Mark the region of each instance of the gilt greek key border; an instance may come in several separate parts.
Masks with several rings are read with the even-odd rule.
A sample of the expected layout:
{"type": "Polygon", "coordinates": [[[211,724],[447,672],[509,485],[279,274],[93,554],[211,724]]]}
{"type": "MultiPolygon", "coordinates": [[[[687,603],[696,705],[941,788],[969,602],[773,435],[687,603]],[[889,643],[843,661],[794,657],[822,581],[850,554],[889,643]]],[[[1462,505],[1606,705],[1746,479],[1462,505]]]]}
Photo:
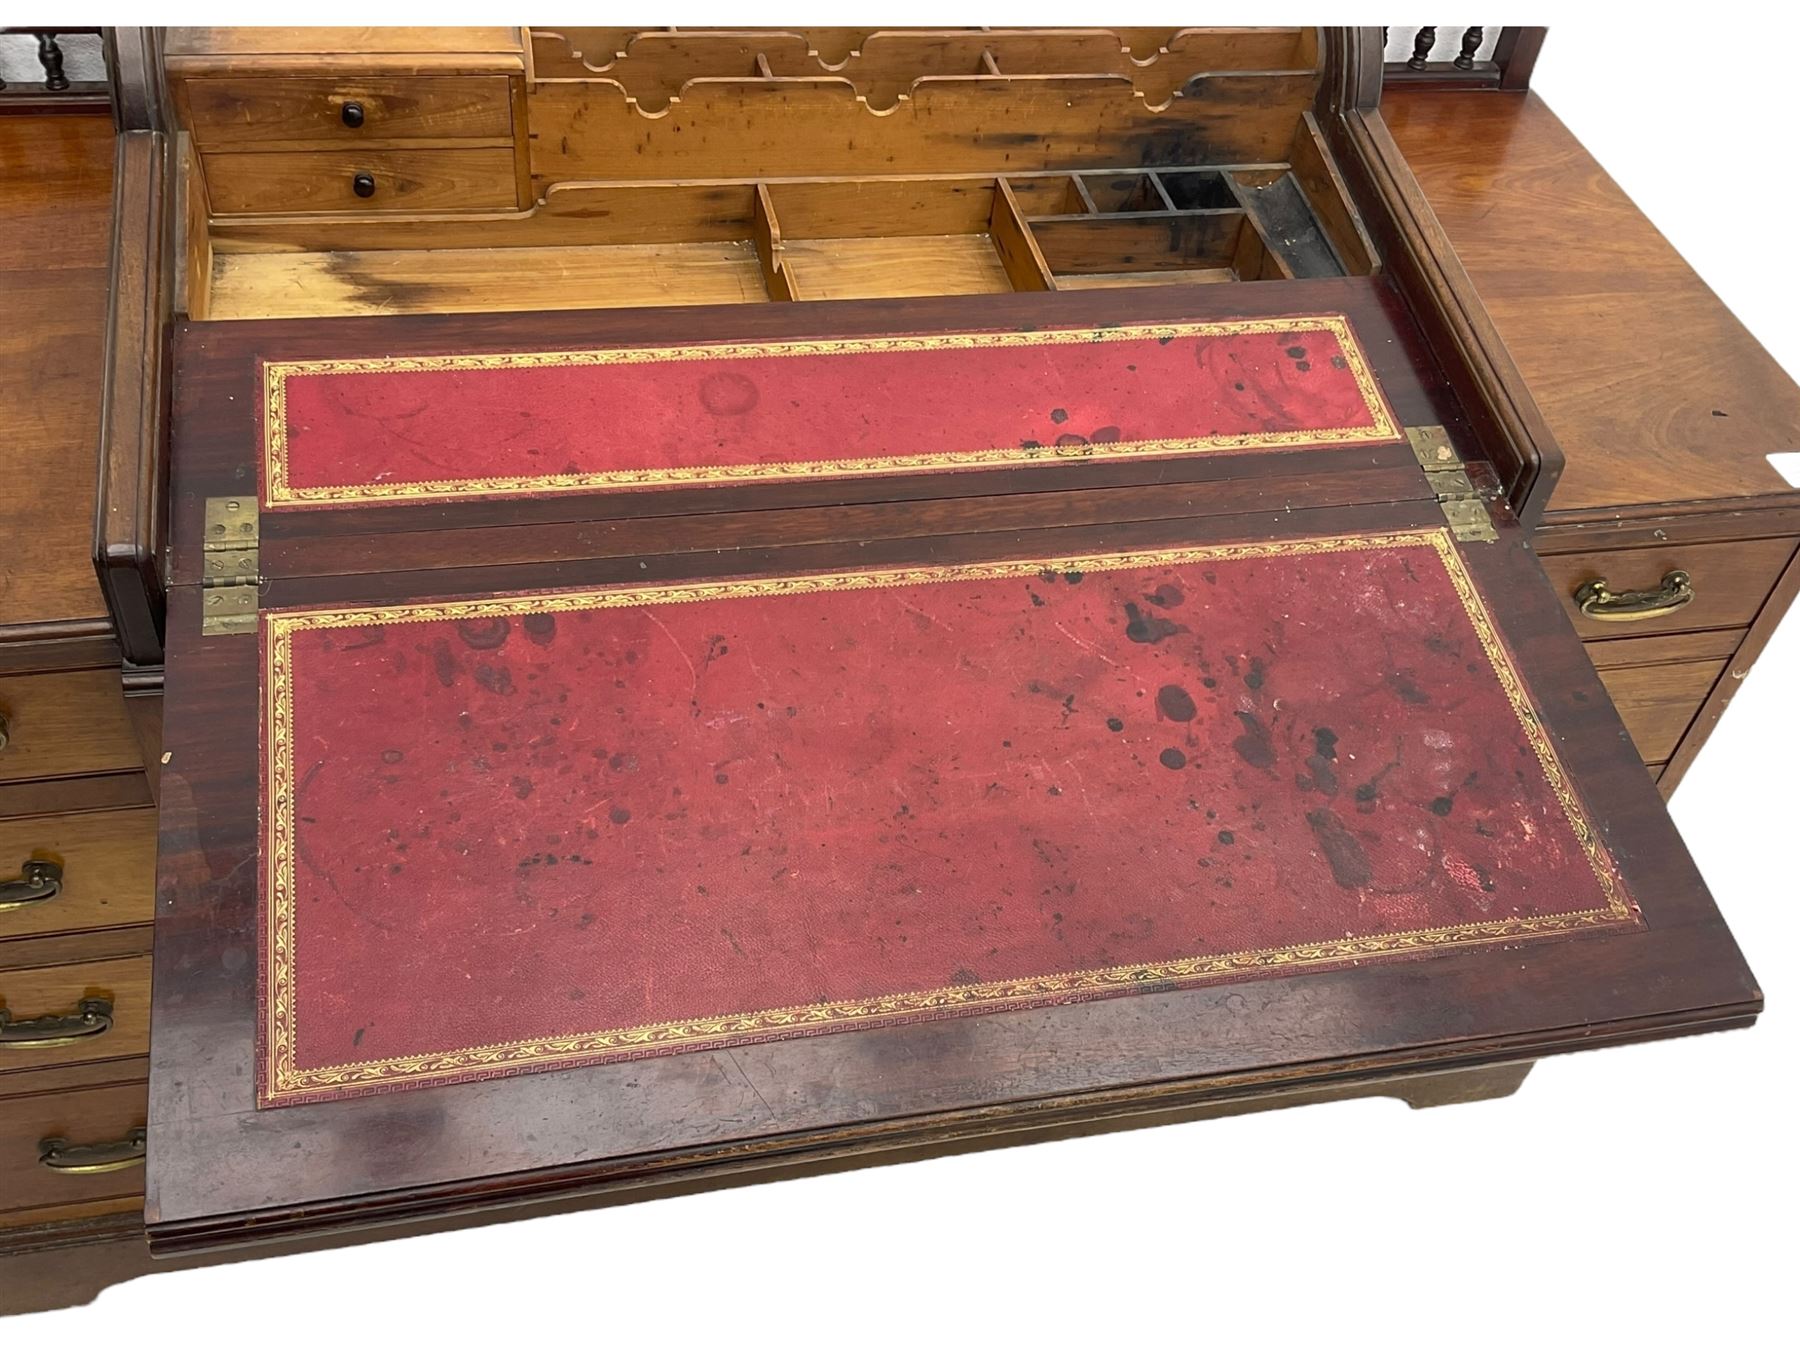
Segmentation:
{"type": "Polygon", "coordinates": [[[270,613],[260,616],[265,667],[263,723],[266,845],[263,861],[259,1106],[283,1105],[386,1084],[413,1086],[499,1073],[565,1067],[636,1056],[675,1044],[687,1048],[913,1019],[974,1007],[993,1011],[1144,986],[1174,988],[1277,968],[1301,968],[1401,953],[1477,945],[1639,922],[1639,915],[1550,740],[1485,604],[1447,529],[1426,529],[1368,535],[1213,545],[1140,552],[610,588],[455,601],[270,613]],[[1428,549],[1438,557],[1601,890],[1604,905],[1566,913],[1408,931],[888,995],[867,999],[758,1010],[305,1069],[297,1066],[295,834],[292,637],[302,631],[818,593],[1037,576],[1042,570],[1100,572],[1170,565],[1394,548],[1428,549]]]}
{"type": "Polygon", "coordinates": [[[262,365],[263,506],[273,509],[310,505],[344,506],[455,498],[485,498],[701,484],[870,476],[894,473],[1285,448],[1384,443],[1401,437],[1399,426],[1345,315],[1317,315],[1024,332],[963,333],[533,352],[265,361],[262,365]],[[971,348],[1068,345],[1198,336],[1211,337],[1323,331],[1335,338],[1370,420],[1366,425],[1064,446],[1014,447],[856,458],[736,464],[295,487],[291,484],[286,382],[294,376],[557,368],[971,348]]]}

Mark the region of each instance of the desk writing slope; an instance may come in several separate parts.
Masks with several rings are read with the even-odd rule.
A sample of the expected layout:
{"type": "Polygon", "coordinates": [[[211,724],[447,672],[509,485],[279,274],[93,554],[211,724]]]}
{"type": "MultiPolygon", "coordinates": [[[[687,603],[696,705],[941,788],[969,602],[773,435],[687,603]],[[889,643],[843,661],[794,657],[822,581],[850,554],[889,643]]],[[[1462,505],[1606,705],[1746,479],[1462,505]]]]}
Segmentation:
{"type": "Polygon", "coordinates": [[[799,307],[793,316],[693,312],[202,325],[181,343],[162,828],[147,1212],[153,1244],[175,1251],[627,1193],[1064,1130],[1496,1070],[1567,1049],[1749,1023],[1761,999],[1518,526],[1497,503],[1439,500],[1483,442],[1383,280],[1225,294],[1014,297],[1003,314],[950,301],[799,307]]]}
{"type": "Polygon", "coordinates": [[[278,1102],[1168,988],[1635,922],[1635,913],[1453,548],[1443,531],[508,597],[481,601],[276,613],[266,617],[265,1101],[278,1102]]]}

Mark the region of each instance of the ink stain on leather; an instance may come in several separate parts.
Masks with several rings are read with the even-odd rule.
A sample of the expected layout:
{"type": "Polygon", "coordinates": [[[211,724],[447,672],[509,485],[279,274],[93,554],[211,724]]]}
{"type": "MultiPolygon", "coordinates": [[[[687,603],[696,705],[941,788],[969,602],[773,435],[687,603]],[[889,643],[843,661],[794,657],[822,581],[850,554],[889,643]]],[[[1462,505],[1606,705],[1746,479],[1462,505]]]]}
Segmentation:
{"type": "Polygon", "coordinates": [[[1386,684],[1402,701],[1414,706],[1428,706],[1431,702],[1430,698],[1405,672],[1389,672],[1385,678],[1386,684]]]}
{"type": "Polygon", "coordinates": [[[1049,414],[1050,420],[1054,423],[1058,425],[1065,423],[1069,420],[1069,415],[1066,409],[1059,407],[1051,410],[1049,414]]]}
{"type": "Polygon", "coordinates": [[[457,661],[447,642],[441,639],[433,645],[432,655],[435,674],[440,684],[447,688],[454,685],[458,669],[457,661]]]}
{"type": "Polygon", "coordinates": [[[1252,767],[1266,770],[1272,768],[1275,762],[1275,755],[1269,730],[1255,714],[1237,710],[1235,715],[1244,728],[1243,732],[1232,741],[1233,749],[1244,762],[1252,767]]]}
{"type": "Polygon", "coordinates": [[[632,814],[629,809],[623,806],[613,806],[609,812],[609,819],[613,824],[622,826],[632,820],[632,814]]]}
{"type": "Polygon", "coordinates": [[[760,402],[760,394],[755,382],[740,373],[727,371],[709,375],[699,386],[699,398],[706,411],[716,416],[741,416],[753,410],[760,402]]]}
{"type": "Polygon", "coordinates": [[[1179,770],[1185,767],[1187,763],[1187,758],[1183,751],[1174,747],[1164,748],[1159,755],[1159,762],[1166,768],[1173,770],[1179,770]]]}
{"type": "Polygon", "coordinates": [[[458,620],[456,626],[458,635],[465,644],[475,650],[494,650],[504,645],[511,631],[510,621],[502,615],[484,619],[458,620]]]}
{"type": "Polygon", "coordinates": [[[1127,619],[1126,637],[1134,643],[1154,644],[1187,630],[1183,627],[1157,615],[1147,615],[1133,602],[1126,602],[1124,608],[1127,619]]]}
{"type": "Polygon", "coordinates": [[[1369,884],[1374,874],[1364,848],[1335,813],[1326,808],[1307,812],[1306,819],[1330,868],[1335,884],[1346,889],[1358,889],[1369,884]]]}
{"type": "Polygon", "coordinates": [[[1124,728],[1124,722],[1119,717],[1109,717],[1106,722],[1108,729],[1115,733],[1122,732],[1124,728]]]}
{"type": "Polygon", "coordinates": [[[1161,608],[1172,608],[1180,606],[1186,597],[1180,587],[1172,583],[1163,583],[1143,597],[1146,601],[1161,608]]]}
{"type": "Polygon", "coordinates": [[[1249,670],[1244,677],[1245,686],[1253,691],[1259,690],[1266,681],[1266,671],[1261,659],[1253,657],[1250,662],[1249,670]]]}
{"type": "Polygon", "coordinates": [[[1336,796],[1340,787],[1334,764],[1337,758],[1337,735],[1329,728],[1322,727],[1314,729],[1314,749],[1306,762],[1308,774],[1300,777],[1297,781],[1302,790],[1315,790],[1327,796],[1336,796]]]}
{"type": "Polygon", "coordinates": [[[1166,684],[1159,689],[1157,695],[1157,706],[1162,715],[1172,721],[1191,722],[1197,713],[1196,703],[1185,689],[1175,684],[1166,684]]]}
{"type": "Polygon", "coordinates": [[[527,638],[537,646],[547,646],[554,641],[556,633],[556,621],[554,615],[546,613],[524,615],[522,622],[522,627],[527,638]]]}
{"type": "Polygon", "coordinates": [[[481,687],[498,695],[511,695],[515,688],[510,672],[504,667],[481,663],[474,668],[473,677],[481,687]]]}

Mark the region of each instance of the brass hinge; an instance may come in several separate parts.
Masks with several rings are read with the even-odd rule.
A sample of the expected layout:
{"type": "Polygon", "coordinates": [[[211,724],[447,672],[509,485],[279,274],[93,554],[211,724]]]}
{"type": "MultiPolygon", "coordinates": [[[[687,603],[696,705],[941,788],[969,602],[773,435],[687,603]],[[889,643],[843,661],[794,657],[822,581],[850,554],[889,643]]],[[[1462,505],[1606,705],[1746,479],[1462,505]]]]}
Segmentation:
{"type": "Polygon", "coordinates": [[[1487,505],[1456,453],[1445,428],[1436,424],[1406,428],[1407,438],[1455,538],[1465,542],[1496,542],[1498,536],[1492,524],[1487,505]]]}
{"type": "Polygon", "coordinates": [[[254,498],[222,497],[205,500],[202,593],[202,634],[207,636],[255,631],[259,582],[259,517],[254,498]]]}

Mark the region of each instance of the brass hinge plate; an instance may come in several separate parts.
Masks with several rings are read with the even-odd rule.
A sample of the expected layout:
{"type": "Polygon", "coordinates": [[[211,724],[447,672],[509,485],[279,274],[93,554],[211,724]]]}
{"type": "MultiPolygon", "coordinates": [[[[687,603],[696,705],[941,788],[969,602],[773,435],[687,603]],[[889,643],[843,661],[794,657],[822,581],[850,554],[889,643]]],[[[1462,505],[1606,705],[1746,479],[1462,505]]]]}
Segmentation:
{"type": "Polygon", "coordinates": [[[255,632],[259,581],[259,516],[254,498],[223,497],[206,499],[204,519],[202,635],[255,632]]]}
{"type": "Polygon", "coordinates": [[[1408,441],[1440,506],[1455,539],[1465,542],[1495,542],[1498,538],[1486,504],[1457,454],[1444,427],[1436,424],[1406,428],[1408,441]]]}

